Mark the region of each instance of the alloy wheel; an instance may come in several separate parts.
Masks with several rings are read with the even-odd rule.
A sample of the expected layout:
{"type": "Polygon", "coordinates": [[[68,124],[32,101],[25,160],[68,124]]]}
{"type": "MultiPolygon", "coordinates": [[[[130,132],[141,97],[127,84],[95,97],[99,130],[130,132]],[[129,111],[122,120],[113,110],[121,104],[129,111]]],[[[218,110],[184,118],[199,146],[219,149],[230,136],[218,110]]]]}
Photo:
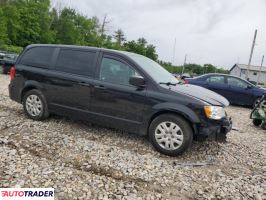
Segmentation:
{"type": "Polygon", "coordinates": [[[26,100],[26,108],[28,113],[32,116],[36,116],[40,115],[40,114],[42,111],[43,107],[42,103],[40,99],[37,95],[32,95],[34,94],[30,95],[29,95],[26,100]]]}
{"type": "MultiPolygon", "coordinates": [[[[264,100],[263,100],[260,107],[262,108],[266,108],[266,101],[264,100]]],[[[257,106],[260,101],[260,99],[257,99],[255,102],[255,106],[257,106]]]]}

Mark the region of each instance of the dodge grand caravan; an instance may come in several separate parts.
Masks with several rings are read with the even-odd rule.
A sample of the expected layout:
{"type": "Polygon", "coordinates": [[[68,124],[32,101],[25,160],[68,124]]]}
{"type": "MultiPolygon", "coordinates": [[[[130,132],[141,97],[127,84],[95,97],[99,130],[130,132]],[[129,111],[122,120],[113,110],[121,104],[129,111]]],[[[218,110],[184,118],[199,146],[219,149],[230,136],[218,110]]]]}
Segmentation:
{"type": "Polygon", "coordinates": [[[193,138],[206,137],[210,136],[217,139],[224,139],[233,126],[231,120],[223,109],[230,104],[225,98],[211,91],[198,86],[182,84],[173,76],[157,63],[143,56],[127,52],[88,47],[57,45],[29,45],[20,56],[10,72],[11,80],[9,87],[10,98],[22,104],[28,117],[34,120],[43,120],[51,114],[55,114],[73,117],[79,120],[84,120],[142,135],[147,135],[155,148],[161,153],[172,156],[182,153],[191,145],[193,138]]]}

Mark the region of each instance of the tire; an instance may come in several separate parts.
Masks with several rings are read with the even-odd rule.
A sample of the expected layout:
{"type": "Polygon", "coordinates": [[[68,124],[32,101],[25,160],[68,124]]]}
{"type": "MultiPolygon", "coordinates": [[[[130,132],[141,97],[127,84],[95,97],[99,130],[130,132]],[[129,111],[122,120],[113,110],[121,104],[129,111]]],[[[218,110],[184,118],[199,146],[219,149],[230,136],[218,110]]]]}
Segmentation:
{"type": "Polygon", "coordinates": [[[192,143],[193,137],[193,131],[189,123],[183,118],[177,115],[171,114],[164,114],[155,118],[151,123],[149,129],[149,137],[152,144],[156,150],[163,154],[170,156],[176,156],[182,153],[190,147],[192,143]]]}
{"type": "Polygon", "coordinates": [[[258,126],[260,126],[262,124],[262,120],[258,119],[253,119],[253,125],[258,126]]]}
{"type": "Polygon", "coordinates": [[[29,118],[34,120],[39,121],[46,119],[49,115],[48,108],[47,104],[46,99],[42,93],[38,90],[36,89],[35,89],[28,91],[23,97],[23,107],[25,112],[29,118]]]}
{"type": "MultiPolygon", "coordinates": [[[[260,97],[256,99],[253,104],[253,108],[255,108],[255,107],[258,103],[260,101],[261,97],[260,97]]],[[[264,100],[263,99],[262,106],[262,107],[266,108],[266,101],[264,100]]]]}
{"type": "Polygon", "coordinates": [[[265,130],[266,130],[266,121],[264,121],[261,126],[262,129],[265,130]]]}

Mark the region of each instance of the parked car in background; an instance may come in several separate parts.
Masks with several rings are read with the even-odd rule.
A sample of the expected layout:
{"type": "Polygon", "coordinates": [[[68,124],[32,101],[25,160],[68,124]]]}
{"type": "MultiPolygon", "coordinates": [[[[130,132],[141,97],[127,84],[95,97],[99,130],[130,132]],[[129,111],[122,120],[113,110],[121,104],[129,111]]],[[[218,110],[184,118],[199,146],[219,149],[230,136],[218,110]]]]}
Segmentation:
{"type": "Polygon", "coordinates": [[[222,74],[207,74],[194,78],[189,79],[189,78],[185,79],[186,83],[201,86],[213,91],[223,96],[228,99],[231,104],[251,106],[255,106],[258,102],[261,97],[266,94],[266,90],[258,87],[247,81],[241,78],[234,76],[222,74]]]}
{"type": "Polygon", "coordinates": [[[1,70],[3,74],[5,74],[9,73],[11,66],[15,64],[16,60],[18,57],[18,55],[16,54],[5,54],[1,60],[0,58],[0,66],[1,64],[0,68],[2,68],[1,70]]]}
{"type": "Polygon", "coordinates": [[[0,52],[0,60],[2,60],[4,58],[5,54],[6,53],[0,52]]]}
{"type": "Polygon", "coordinates": [[[185,73],[181,75],[181,79],[183,80],[187,78],[191,78],[191,75],[187,73],[185,73]]]}
{"type": "Polygon", "coordinates": [[[94,123],[115,128],[142,135],[147,135],[155,148],[162,153],[173,156],[181,153],[191,146],[193,138],[201,136],[206,137],[210,136],[217,139],[224,139],[232,127],[231,119],[227,115],[224,108],[230,104],[225,98],[209,90],[197,86],[182,84],[171,74],[157,63],[146,57],[134,53],[89,47],[57,45],[31,45],[26,48],[10,72],[11,82],[9,86],[9,93],[11,99],[23,104],[25,112],[30,119],[37,120],[42,120],[46,118],[52,113],[67,116],[81,120],[88,120],[94,123]]]}

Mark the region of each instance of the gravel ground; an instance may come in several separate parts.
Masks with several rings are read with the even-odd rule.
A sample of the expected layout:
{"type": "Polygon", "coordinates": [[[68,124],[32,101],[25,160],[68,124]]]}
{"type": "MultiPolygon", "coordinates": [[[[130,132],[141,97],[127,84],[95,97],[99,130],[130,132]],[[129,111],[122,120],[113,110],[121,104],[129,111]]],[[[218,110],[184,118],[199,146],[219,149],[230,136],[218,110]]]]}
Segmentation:
{"type": "Polygon", "coordinates": [[[250,109],[230,106],[227,111],[233,118],[234,126],[238,128],[239,132],[231,131],[228,136],[228,142],[221,144],[214,142],[193,142],[192,148],[181,156],[173,158],[162,155],[154,150],[146,138],[111,129],[101,127],[60,117],[54,116],[42,122],[36,122],[29,119],[25,116],[21,105],[10,100],[8,96],[7,87],[10,78],[0,74],[0,187],[54,187],[57,199],[171,199],[266,199],[266,132],[253,126],[249,117],[250,109]]]}

